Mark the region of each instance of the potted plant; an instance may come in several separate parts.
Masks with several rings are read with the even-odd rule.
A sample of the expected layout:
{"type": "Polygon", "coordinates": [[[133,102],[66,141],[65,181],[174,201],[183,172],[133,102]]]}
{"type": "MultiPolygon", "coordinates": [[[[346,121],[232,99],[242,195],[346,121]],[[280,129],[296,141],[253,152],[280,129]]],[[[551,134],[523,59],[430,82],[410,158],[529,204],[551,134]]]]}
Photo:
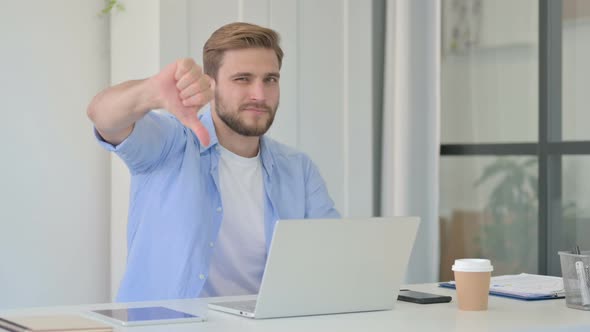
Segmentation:
{"type": "MultiPolygon", "coordinates": [[[[482,230],[478,239],[481,247],[481,256],[490,257],[495,263],[496,274],[505,274],[525,272],[537,273],[538,241],[538,211],[539,207],[538,192],[537,158],[527,158],[520,161],[515,158],[500,157],[484,168],[482,175],[476,181],[474,185],[478,187],[487,184],[494,183],[484,212],[490,215],[482,226],[482,230]]],[[[564,230],[560,236],[563,243],[574,243],[576,236],[576,204],[572,202],[563,204],[560,212],[564,230]]]]}
{"type": "Polygon", "coordinates": [[[483,256],[491,258],[498,274],[525,272],[535,273],[537,269],[538,235],[538,191],[537,158],[528,158],[520,161],[514,158],[500,157],[484,168],[482,175],[477,179],[474,185],[478,187],[487,184],[493,184],[485,210],[489,217],[482,227],[481,236],[478,238],[483,256]]]}

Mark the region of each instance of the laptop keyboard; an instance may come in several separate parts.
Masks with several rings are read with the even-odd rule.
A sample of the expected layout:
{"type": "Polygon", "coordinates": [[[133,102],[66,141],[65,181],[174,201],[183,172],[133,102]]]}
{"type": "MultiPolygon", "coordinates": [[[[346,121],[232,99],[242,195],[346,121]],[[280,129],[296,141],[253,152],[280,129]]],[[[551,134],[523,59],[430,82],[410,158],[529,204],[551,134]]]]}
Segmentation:
{"type": "Polygon", "coordinates": [[[244,300],[246,301],[225,302],[219,302],[214,304],[218,305],[238,310],[247,312],[254,313],[256,305],[256,300],[244,300]]]}

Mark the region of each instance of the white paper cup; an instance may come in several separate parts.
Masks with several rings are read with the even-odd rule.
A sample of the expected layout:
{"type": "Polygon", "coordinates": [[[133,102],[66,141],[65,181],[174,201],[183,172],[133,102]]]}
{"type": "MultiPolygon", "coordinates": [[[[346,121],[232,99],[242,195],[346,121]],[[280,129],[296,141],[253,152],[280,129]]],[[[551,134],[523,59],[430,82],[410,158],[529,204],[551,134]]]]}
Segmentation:
{"type": "Polygon", "coordinates": [[[452,267],[454,272],[456,285],[459,309],[463,310],[472,311],[487,310],[488,306],[489,289],[491,274],[493,267],[488,259],[457,259],[452,267]]]}

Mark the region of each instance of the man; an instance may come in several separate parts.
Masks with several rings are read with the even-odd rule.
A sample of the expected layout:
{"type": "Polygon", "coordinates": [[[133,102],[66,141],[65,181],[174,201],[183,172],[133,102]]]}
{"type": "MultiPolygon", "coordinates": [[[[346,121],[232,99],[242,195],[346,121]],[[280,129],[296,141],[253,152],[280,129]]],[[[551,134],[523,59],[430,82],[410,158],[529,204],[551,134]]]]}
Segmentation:
{"type": "Polygon", "coordinates": [[[222,27],[212,34],[203,49],[204,74],[192,59],[181,59],[167,66],[155,76],[142,80],[125,82],[107,89],[95,96],[88,108],[88,115],[95,125],[95,133],[101,145],[117,154],[127,165],[132,176],[127,240],[128,244],[127,268],[117,296],[117,301],[133,301],[250,294],[258,292],[274,226],[278,219],[315,218],[333,218],[339,216],[317,169],[307,156],[264,136],[272,123],[279,103],[279,73],[283,56],[277,33],[269,29],[247,23],[233,23],[222,27]],[[165,108],[170,114],[150,111],[165,108]],[[196,113],[210,102],[199,118],[196,113]]]}

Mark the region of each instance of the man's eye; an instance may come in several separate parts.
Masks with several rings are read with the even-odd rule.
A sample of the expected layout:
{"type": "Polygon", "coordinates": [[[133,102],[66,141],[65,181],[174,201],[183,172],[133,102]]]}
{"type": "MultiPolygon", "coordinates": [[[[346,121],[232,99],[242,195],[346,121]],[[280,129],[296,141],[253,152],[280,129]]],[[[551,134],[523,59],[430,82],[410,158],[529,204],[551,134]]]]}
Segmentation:
{"type": "Polygon", "coordinates": [[[269,77],[268,79],[267,77],[267,82],[274,83],[278,82],[278,78],[274,77],[269,77]]]}
{"type": "Polygon", "coordinates": [[[235,78],[235,81],[245,81],[249,80],[245,77],[239,77],[235,78]]]}

